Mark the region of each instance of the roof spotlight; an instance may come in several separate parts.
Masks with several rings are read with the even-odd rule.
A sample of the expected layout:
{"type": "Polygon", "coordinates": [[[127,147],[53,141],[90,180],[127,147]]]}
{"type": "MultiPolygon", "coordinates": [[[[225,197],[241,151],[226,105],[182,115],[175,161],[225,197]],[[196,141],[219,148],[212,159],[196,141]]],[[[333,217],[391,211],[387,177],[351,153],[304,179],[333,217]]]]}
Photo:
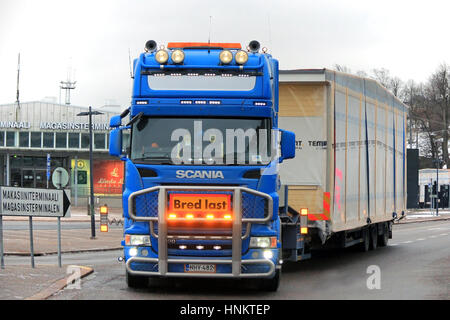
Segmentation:
{"type": "Polygon", "coordinates": [[[242,50],[240,50],[236,52],[235,56],[235,60],[237,64],[241,65],[245,64],[248,60],[248,54],[244,51],[242,50]]]}
{"type": "Polygon", "coordinates": [[[233,57],[232,52],[228,50],[224,50],[220,52],[219,57],[220,60],[222,64],[228,64],[232,61],[233,57]]]}
{"type": "Polygon", "coordinates": [[[260,47],[260,43],[258,41],[254,40],[250,41],[250,42],[248,46],[250,51],[254,53],[257,53],[259,51],[260,47]]]}
{"type": "Polygon", "coordinates": [[[155,58],[158,63],[163,64],[167,62],[169,58],[169,55],[167,51],[163,49],[161,49],[157,51],[155,55],[155,58]]]}
{"type": "Polygon", "coordinates": [[[145,51],[147,52],[151,52],[155,51],[157,47],[157,43],[153,40],[150,40],[146,42],[145,47],[145,51]]]}
{"type": "Polygon", "coordinates": [[[177,64],[181,64],[184,60],[185,56],[184,52],[181,50],[178,49],[173,51],[171,56],[173,63],[177,64]]]}

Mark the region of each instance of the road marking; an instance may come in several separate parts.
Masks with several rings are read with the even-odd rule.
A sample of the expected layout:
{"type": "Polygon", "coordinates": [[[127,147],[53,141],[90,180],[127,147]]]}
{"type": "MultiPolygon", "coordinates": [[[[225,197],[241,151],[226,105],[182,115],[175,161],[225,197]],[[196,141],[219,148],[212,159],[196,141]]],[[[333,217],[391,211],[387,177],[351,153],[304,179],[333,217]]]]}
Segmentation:
{"type": "Polygon", "coordinates": [[[398,243],[394,243],[392,244],[388,244],[388,246],[397,246],[400,244],[398,243]]]}
{"type": "Polygon", "coordinates": [[[438,236],[434,235],[431,235],[430,238],[436,238],[438,236]]]}
{"type": "Polygon", "coordinates": [[[426,239],[424,238],[420,238],[416,239],[416,241],[422,241],[426,239]]]}
{"type": "Polygon", "coordinates": [[[404,242],[401,243],[408,244],[414,242],[412,241],[406,241],[404,242]]]}
{"type": "Polygon", "coordinates": [[[439,236],[445,236],[449,234],[447,233],[441,233],[443,234],[439,234],[439,236]]]}

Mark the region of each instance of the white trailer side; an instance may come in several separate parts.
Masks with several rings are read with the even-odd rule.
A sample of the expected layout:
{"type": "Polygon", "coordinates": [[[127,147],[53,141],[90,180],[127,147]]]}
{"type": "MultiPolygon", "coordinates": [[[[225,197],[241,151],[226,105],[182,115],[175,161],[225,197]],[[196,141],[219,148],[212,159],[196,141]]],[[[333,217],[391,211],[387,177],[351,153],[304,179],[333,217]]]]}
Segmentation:
{"type": "Polygon", "coordinates": [[[406,126],[407,106],[376,81],[325,69],[319,70],[302,70],[280,71],[279,100],[279,127],[296,133],[296,157],[282,165],[280,173],[282,184],[289,186],[289,206],[298,211],[302,208],[308,208],[309,227],[318,229],[323,242],[332,234],[341,231],[356,229],[371,224],[392,220],[395,215],[400,216],[406,209],[406,126]]]}

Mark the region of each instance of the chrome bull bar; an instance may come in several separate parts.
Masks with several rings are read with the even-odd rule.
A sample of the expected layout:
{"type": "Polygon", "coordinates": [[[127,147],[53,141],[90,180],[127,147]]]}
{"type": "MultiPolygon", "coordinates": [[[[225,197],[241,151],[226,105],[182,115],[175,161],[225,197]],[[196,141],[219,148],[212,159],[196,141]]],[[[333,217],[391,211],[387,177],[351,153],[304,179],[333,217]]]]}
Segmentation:
{"type": "MultiPolygon", "coordinates": [[[[145,221],[149,222],[152,236],[158,239],[158,258],[134,257],[127,260],[126,267],[127,271],[131,274],[165,276],[198,277],[204,276],[213,277],[261,277],[270,276],[275,271],[275,265],[271,260],[263,259],[251,259],[242,261],[242,241],[249,236],[252,223],[267,223],[273,218],[273,200],[270,195],[251,189],[245,187],[195,186],[157,186],[137,191],[130,194],[128,201],[128,212],[131,219],[135,221],[145,221]],[[168,259],[168,227],[166,219],[167,191],[178,191],[176,190],[203,191],[227,191],[233,193],[233,213],[232,236],[232,259],[168,259]],[[232,273],[198,273],[168,272],[168,263],[231,264],[232,268],[232,273]],[[266,217],[262,218],[242,218],[242,191],[251,194],[267,199],[268,213],[266,217]],[[135,213],[134,198],[144,194],[158,191],[158,217],[151,217],[137,216],[135,213]],[[243,264],[265,264],[270,266],[269,271],[264,273],[242,273],[241,268],[243,264]],[[158,272],[131,270],[131,264],[133,262],[158,263],[158,272]],[[158,223],[158,234],[155,234],[153,226],[154,221],[158,223]],[[247,223],[246,233],[242,236],[242,224],[247,223]]],[[[172,238],[177,238],[177,236],[169,236],[172,238]]]]}

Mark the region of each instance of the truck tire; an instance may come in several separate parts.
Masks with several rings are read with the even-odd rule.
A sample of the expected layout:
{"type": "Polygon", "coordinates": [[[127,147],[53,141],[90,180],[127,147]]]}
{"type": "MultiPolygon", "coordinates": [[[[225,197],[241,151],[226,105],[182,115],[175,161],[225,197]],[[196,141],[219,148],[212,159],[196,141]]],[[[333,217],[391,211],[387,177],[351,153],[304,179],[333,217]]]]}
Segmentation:
{"type": "Polygon", "coordinates": [[[273,292],[277,291],[280,283],[280,276],[281,272],[280,269],[277,269],[273,278],[269,279],[262,279],[258,281],[260,281],[260,285],[259,286],[260,290],[273,292]]]}
{"type": "Polygon", "coordinates": [[[128,287],[133,288],[144,288],[148,286],[148,277],[143,276],[139,276],[133,275],[128,272],[126,272],[126,280],[128,287]]]}
{"type": "Polygon", "coordinates": [[[369,251],[370,245],[370,238],[369,229],[367,228],[365,228],[361,230],[362,236],[363,241],[359,244],[359,248],[362,252],[366,252],[369,251]]]}
{"type": "Polygon", "coordinates": [[[378,229],[376,223],[369,228],[370,232],[370,249],[372,250],[376,250],[378,245],[378,229]]]}
{"type": "Polygon", "coordinates": [[[384,247],[387,246],[389,239],[389,223],[387,222],[380,224],[380,228],[381,227],[383,231],[381,235],[379,235],[378,239],[379,245],[380,247],[384,247]]]}

